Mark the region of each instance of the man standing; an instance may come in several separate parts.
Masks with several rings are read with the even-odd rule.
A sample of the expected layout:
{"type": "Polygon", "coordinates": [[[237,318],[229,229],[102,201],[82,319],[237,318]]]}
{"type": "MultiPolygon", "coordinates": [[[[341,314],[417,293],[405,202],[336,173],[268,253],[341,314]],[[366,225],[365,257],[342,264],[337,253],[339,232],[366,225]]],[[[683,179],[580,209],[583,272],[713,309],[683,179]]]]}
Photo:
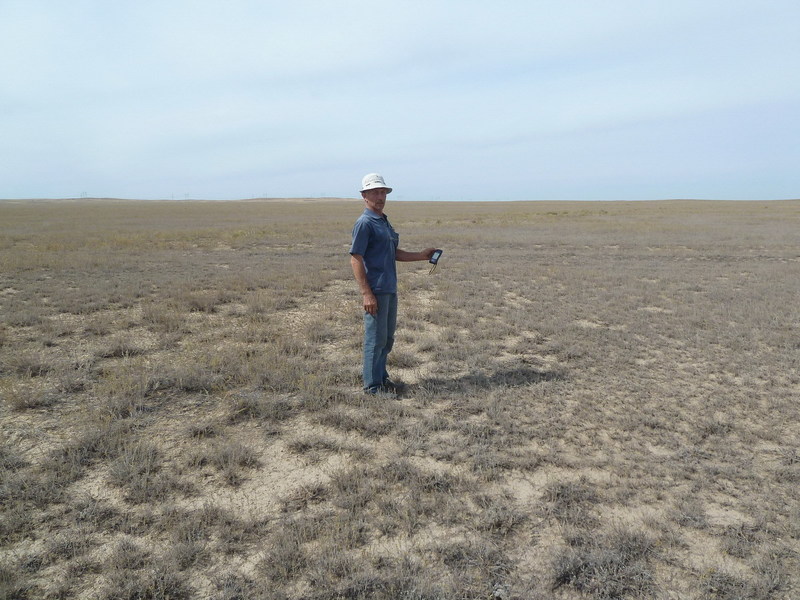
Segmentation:
{"type": "Polygon", "coordinates": [[[408,252],[399,248],[399,237],[390,224],[384,212],[387,196],[393,190],[386,185],[382,176],[376,173],[365,175],[362,181],[361,195],[365,203],[365,210],[355,223],[350,251],[353,272],[363,297],[364,319],[363,376],[364,392],[372,394],[395,394],[398,386],[389,378],[386,368],[387,357],[393,346],[397,312],[397,278],[395,261],[424,261],[430,259],[435,249],[429,248],[420,252],[408,252]]]}

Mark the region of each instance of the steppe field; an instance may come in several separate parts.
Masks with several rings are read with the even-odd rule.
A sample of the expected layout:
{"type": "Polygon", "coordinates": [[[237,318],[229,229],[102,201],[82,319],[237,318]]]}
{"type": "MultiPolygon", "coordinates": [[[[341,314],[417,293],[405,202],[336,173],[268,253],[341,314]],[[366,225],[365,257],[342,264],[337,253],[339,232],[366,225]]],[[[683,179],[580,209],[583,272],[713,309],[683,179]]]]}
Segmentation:
{"type": "Polygon", "coordinates": [[[362,307],[348,257],[351,227],[364,206],[357,200],[209,202],[63,201],[1,201],[0,210],[0,598],[410,600],[511,599],[799,599],[800,579],[800,202],[392,203],[386,209],[406,251],[438,246],[445,254],[433,274],[426,263],[400,263],[400,316],[390,374],[408,385],[398,399],[369,398],[360,392],[362,307]]]}

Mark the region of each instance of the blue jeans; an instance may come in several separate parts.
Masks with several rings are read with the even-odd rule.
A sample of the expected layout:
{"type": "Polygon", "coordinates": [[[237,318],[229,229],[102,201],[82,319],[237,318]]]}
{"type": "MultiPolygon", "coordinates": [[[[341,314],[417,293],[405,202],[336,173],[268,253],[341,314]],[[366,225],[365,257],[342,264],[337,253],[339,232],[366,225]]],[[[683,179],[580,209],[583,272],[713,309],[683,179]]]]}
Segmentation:
{"type": "Polygon", "coordinates": [[[370,389],[374,390],[381,386],[384,380],[388,378],[386,367],[387,357],[393,346],[397,317],[397,294],[381,294],[376,296],[378,310],[375,316],[365,312],[364,317],[365,331],[363,353],[363,374],[364,390],[370,389]]]}

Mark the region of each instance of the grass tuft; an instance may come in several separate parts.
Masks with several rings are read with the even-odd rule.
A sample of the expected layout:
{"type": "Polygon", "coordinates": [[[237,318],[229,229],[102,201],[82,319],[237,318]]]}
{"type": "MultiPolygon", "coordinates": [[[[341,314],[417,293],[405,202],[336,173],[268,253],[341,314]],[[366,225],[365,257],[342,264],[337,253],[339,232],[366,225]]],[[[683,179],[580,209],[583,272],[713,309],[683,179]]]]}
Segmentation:
{"type": "Polygon", "coordinates": [[[655,549],[654,543],[644,534],[626,530],[620,530],[601,536],[592,535],[576,546],[567,548],[555,557],[553,565],[553,588],[570,587],[592,598],[608,598],[647,597],[654,590],[655,580],[650,563],[655,549]]]}

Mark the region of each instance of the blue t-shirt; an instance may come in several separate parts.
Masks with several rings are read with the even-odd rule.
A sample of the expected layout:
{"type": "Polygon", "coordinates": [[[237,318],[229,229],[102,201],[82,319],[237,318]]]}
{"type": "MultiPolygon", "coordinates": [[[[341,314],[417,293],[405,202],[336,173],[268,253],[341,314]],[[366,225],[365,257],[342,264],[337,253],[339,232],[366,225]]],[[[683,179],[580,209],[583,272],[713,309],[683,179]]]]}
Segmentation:
{"type": "Polygon", "coordinates": [[[366,208],[354,225],[353,231],[352,242],[349,252],[363,257],[369,286],[374,294],[397,293],[396,253],[399,243],[399,237],[390,224],[387,217],[378,215],[366,208]]]}

